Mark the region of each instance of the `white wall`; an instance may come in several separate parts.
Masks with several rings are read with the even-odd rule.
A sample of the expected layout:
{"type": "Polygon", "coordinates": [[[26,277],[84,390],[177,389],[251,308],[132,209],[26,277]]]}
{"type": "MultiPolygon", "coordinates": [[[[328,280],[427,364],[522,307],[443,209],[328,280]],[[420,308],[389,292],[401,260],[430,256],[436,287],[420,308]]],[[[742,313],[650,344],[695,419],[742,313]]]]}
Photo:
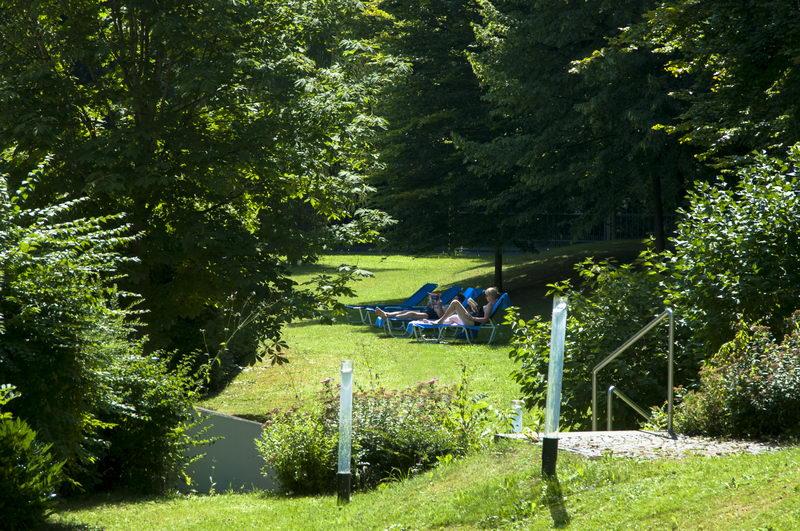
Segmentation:
{"type": "Polygon", "coordinates": [[[195,408],[202,421],[193,435],[205,439],[219,439],[209,445],[196,447],[191,450],[193,456],[204,452],[206,455],[191,465],[187,472],[192,481],[191,485],[179,485],[180,490],[206,493],[212,490],[219,492],[230,490],[240,491],[261,490],[277,490],[279,485],[273,474],[268,477],[262,475],[263,460],[257,450],[254,441],[261,436],[262,428],[260,423],[201,408],[195,408]]]}

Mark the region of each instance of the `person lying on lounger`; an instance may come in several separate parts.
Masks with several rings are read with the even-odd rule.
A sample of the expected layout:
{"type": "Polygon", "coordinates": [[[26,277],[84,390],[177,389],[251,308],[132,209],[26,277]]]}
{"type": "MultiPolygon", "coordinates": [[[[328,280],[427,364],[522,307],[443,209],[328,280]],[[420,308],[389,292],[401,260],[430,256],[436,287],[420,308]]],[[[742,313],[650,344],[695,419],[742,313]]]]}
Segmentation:
{"type": "Polygon", "coordinates": [[[429,301],[427,306],[421,310],[404,310],[387,312],[380,308],[375,309],[376,315],[384,319],[393,318],[412,320],[419,319],[426,319],[435,320],[442,316],[444,312],[439,292],[431,292],[429,295],[429,301]]]}
{"type": "Polygon", "coordinates": [[[494,287],[486,288],[485,294],[487,299],[487,304],[481,308],[471,297],[468,301],[468,308],[463,305],[460,301],[454,299],[438,320],[434,321],[437,324],[449,324],[473,326],[488,322],[490,318],[492,308],[494,304],[500,296],[499,290],[494,287]]]}

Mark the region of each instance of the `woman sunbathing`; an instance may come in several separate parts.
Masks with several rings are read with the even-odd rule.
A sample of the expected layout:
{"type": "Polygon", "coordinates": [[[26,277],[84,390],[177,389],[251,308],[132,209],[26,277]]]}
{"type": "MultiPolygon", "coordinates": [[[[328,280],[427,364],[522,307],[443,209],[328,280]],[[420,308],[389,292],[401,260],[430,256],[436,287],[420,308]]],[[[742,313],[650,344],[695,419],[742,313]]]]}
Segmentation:
{"type": "Polygon", "coordinates": [[[429,303],[423,310],[404,310],[387,312],[380,308],[375,308],[376,315],[384,319],[395,318],[412,320],[419,319],[424,319],[435,320],[442,316],[444,312],[439,292],[433,292],[429,294],[429,303]]]}
{"type": "Polygon", "coordinates": [[[499,290],[494,287],[486,288],[485,294],[488,301],[486,305],[481,308],[472,298],[468,300],[469,309],[465,308],[463,304],[457,300],[454,299],[438,320],[434,321],[437,324],[450,324],[471,326],[488,322],[490,320],[492,308],[500,296],[499,290]]]}

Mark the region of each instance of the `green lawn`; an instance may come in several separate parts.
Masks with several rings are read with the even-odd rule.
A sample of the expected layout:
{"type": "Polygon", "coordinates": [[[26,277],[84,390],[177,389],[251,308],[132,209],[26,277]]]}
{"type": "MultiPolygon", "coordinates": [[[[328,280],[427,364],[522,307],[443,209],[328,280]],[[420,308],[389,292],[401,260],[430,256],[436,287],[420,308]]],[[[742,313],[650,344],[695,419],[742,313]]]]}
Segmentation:
{"type": "MultiPolygon", "coordinates": [[[[436,378],[445,383],[454,383],[459,379],[461,362],[474,369],[473,386],[476,391],[486,393],[490,402],[499,407],[507,407],[512,399],[518,398],[519,388],[508,376],[513,367],[505,346],[417,344],[406,339],[388,338],[367,327],[344,324],[324,325],[314,322],[300,322],[287,327],[284,336],[290,346],[290,364],[278,367],[262,364],[246,369],[221,393],[204,401],[199,405],[231,414],[259,418],[272,409],[307,404],[319,389],[321,379],[338,376],[338,367],[342,359],[354,359],[356,382],[366,386],[375,374],[384,386],[396,388],[436,378]]],[[[294,278],[301,283],[319,273],[333,270],[341,264],[353,264],[373,272],[374,276],[356,284],[358,295],[352,302],[401,301],[425,282],[435,282],[442,286],[452,285],[488,287],[492,283],[493,264],[491,256],[444,256],[422,257],[362,255],[337,255],[324,257],[321,263],[298,267],[294,278]]],[[[545,297],[546,285],[571,275],[572,265],[588,256],[614,256],[622,260],[630,260],[640,248],[640,242],[625,241],[580,245],[555,249],[532,255],[512,255],[506,260],[505,282],[513,303],[519,306],[524,316],[549,312],[551,302],[545,297]]]]}
{"type": "Polygon", "coordinates": [[[563,527],[574,529],[800,529],[800,448],[757,456],[743,455],[718,458],[697,457],[679,461],[641,462],[612,458],[591,461],[561,452],[559,460],[559,484],[546,484],[539,479],[539,450],[524,443],[501,443],[485,451],[408,480],[389,484],[375,491],[355,495],[351,504],[338,508],[333,496],[289,498],[259,494],[228,494],[162,498],[98,497],[68,504],[51,520],[63,526],[85,524],[111,529],[362,529],[481,528],[490,527],[540,529],[563,527]]]}
{"type": "MultiPolygon", "coordinates": [[[[666,529],[783,529],[800,528],[800,448],[760,455],[643,462],[612,458],[591,461],[562,452],[559,461],[559,484],[539,480],[540,450],[527,444],[502,442],[470,457],[447,464],[425,474],[355,496],[351,504],[338,508],[333,496],[291,498],[264,494],[229,494],[143,498],[119,495],[98,496],[64,503],[50,521],[60,527],[85,526],[113,529],[364,529],[479,528],[666,529]]],[[[506,347],[418,344],[406,340],[385,338],[362,327],[342,324],[330,326],[305,321],[286,328],[286,338],[291,346],[290,365],[275,368],[262,363],[241,373],[225,391],[201,404],[228,413],[257,417],[274,408],[309,402],[323,378],[336,376],[340,359],[354,358],[357,382],[366,383],[375,375],[388,387],[404,386],[435,377],[448,384],[457,380],[462,362],[475,368],[474,389],[487,393],[492,402],[505,408],[519,390],[507,375],[512,368],[506,347]]],[[[375,272],[375,277],[359,283],[357,302],[400,300],[424,282],[489,286],[493,266],[487,257],[328,256],[320,264],[298,268],[298,282],[347,262],[375,272]]],[[[525,315],[549,311],[545,285],[569,275],[571,264],[589,255],[614,255],[626,261],[636,254],[638,244],[620,243],[609,246],[579,246],[509,259],[506,271],[509,294],[525,315]]]]}

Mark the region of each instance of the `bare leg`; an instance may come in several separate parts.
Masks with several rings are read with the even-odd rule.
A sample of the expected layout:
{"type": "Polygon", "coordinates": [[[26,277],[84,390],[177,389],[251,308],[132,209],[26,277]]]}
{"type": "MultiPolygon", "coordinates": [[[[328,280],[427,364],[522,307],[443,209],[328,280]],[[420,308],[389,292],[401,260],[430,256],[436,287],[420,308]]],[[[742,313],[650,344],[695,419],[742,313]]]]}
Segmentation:
{"type": "Polygon", "coordinates": [[[458,300],[453,300],[448,308],[437,322],[439,324],[443,323],[446,318],[452,315],[458,315],[465,324],[470,325],[474,324],[473,318],[458,300]]]}
{"type": "Polygon", "coordinates": [[[423,319],[427,317],[426,313],[417,311],[409,310],[390,312],[386,312],[380,308],[375,308],[375,314],[384,319],[390,318],[413,319],[423,319]]]}

